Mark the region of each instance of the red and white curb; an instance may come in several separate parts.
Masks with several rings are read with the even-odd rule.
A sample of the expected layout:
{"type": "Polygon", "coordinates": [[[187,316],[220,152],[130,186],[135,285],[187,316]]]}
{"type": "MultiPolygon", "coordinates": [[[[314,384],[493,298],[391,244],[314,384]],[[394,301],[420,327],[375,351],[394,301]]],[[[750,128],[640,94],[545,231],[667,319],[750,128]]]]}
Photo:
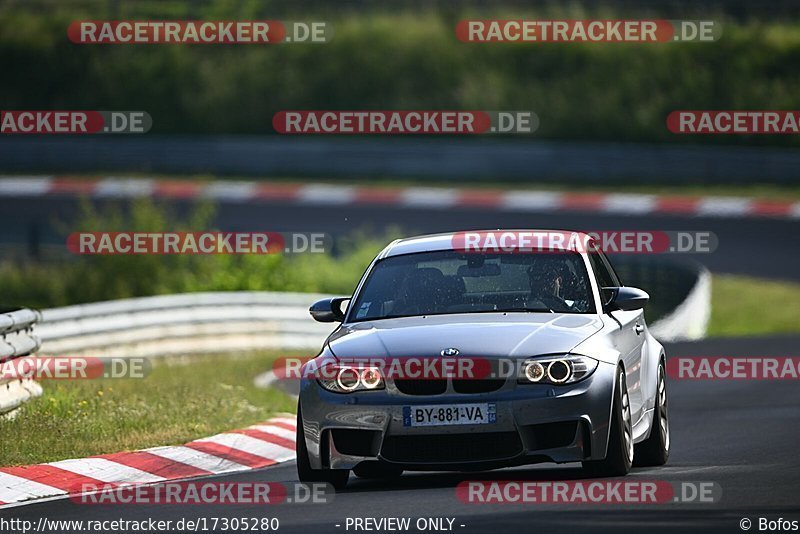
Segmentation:
{"type": "Polygon", "coordinates": [[[526,190],[503,190],[435,187],[395,187],[294,183],[274,183],[254,181],[182,181],[111,177],[91,180],[64,176],[9,176],[0,179],[0,197],[33,197],[88,196],[94,198],[120,199],[145,197],[171,199],[207,199],[225,202],[288,202],[313,205],[376,205],[403,208],[424,208],[445,209],[476,208],[530,212],[568,211],[625,215],[645,215],[652,214],[684,216],[744,218],[763,217],[800,219],[800,202],[739,197],[635,194],[623,193],[588,193],[526,190]]]}
{"type": "Polygon", "coordinates": [[[164,446],[135,451],[115,453],[80,459],[73,459],[26,466],[0,468],[0,508],[29,503],[35,500],[72,495],[82,486],[110,488],[117,485],[150,484],[230,473],[266,467],[294,459],[296,419],[292,416],[272,418],[265,423],[204,438],[179,446],[164,446]]]}

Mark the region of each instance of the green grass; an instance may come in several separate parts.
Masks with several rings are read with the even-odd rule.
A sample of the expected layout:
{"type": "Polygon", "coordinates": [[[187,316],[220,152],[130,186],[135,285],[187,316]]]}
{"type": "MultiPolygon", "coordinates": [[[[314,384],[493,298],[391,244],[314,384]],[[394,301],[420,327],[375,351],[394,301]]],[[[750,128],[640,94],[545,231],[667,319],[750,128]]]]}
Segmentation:
{"type": "Polygon", "coordinates": [[[190,361],[171,359],[154,360],[152,373],[142,379],[113,379],[70,381],[43,381],[44,394],[21,408],[13,420],[0,420],[0,466],[32,464],[163,445],[182,444],[195,439],[265,421],[274,413],[295,411],[295,402],[277,389],[258,389],[253,384],[253,378],[270,368],[278,353],[271,351],[234,355],[212,355],[191,357],[190,361]]]}
{"type": "Polygon", "coordinates": [[[712,311],[707,337],[725,337],[791,333],[800,333],[800,283],[770,281],[751,277],[728,275],[714,275],[712,281],[712,311]]]}

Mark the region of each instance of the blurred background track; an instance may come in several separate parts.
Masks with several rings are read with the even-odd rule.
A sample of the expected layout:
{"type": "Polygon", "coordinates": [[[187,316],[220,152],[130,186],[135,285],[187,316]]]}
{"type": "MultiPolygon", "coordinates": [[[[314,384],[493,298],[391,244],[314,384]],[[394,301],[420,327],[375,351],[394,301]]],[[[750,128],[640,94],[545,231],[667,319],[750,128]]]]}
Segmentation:
{"type": "MultiPolygon", "coordinates": [[[[671,254],[672,259],[698,261],[714,272],[744,274],[773,279],[800,280],[800,272],[797,268],[797,255],[800,248],[800,220],[759,218],[693,217],[653,215],[618,215],[576,210],[541,211],[503,210],[474,206],[436,207],[412,207],[352,204],[341,205],[323,196],[317,201],[259,200],[255,201],[219,200],[213,225],[223,231],[270,231],[325,232],[339,239],[365,230],[371,236],[383,237],[389,227],[397,229],[404,235],[474,229],[511,228],[551,228],[590,231],[615,230],[674,231],[712,231],[718,236],[719,246],[715,252],[707,254],[671,254]]],[[[64,233],[59,231],[59,222],[68,223],[77,217],[79,203],[76,197],[0,197],[0,212],[4,221],[0,228],[0,244],[27,257],[45,253],[44,248],[66,256],[64,233]]],[[[180,213],[189,213],[194,201],[171,199],[170,204],[180,213]]],[[[100,204],[114,201],[107,199],[94,201],[100,204]]]]}

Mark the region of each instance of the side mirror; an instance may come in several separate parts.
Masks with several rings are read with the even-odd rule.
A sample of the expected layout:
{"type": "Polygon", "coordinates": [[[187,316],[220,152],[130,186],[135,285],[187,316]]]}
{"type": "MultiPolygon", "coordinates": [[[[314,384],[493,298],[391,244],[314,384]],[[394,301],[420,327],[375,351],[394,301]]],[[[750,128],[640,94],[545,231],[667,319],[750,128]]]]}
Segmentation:
{"type": "Polygon", "coordinates": [[[335,297],[320,300],[314,303],[309,309],[311,315],[317,322],[339,322],[343,321],[345,315],[341,305],[346,301],[350,301],[352,297],[335,297]]]}
{"type": "Polygon", "coordinates": [[[649,299],[649,294],[643,290],[633,287],[622,286],[624,287],[605,287],[601,289],[601,294],[611,293],[610,297],[604,304],[607,311],[621,310],[624,311],[631,311],[639,309],[644,309],[649,299]]]}

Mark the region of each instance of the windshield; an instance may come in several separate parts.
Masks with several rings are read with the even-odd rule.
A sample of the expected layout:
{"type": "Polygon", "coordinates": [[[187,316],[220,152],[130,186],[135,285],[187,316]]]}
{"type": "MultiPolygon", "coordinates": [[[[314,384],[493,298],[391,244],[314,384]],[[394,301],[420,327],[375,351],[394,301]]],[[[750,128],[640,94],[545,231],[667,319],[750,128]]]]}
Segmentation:
{"type": "Polygon", "coordinates": [[[466,253],[455,251],[437,251],[389,257],[376,263],[351,309],[350,321],[360,321],[409,316],[462,313],[497,312],[594,313],[594,304],[586,270],[580,254],[570,251],[539,252],[532,254],[509,253],[505,254],[466,253]]]}

